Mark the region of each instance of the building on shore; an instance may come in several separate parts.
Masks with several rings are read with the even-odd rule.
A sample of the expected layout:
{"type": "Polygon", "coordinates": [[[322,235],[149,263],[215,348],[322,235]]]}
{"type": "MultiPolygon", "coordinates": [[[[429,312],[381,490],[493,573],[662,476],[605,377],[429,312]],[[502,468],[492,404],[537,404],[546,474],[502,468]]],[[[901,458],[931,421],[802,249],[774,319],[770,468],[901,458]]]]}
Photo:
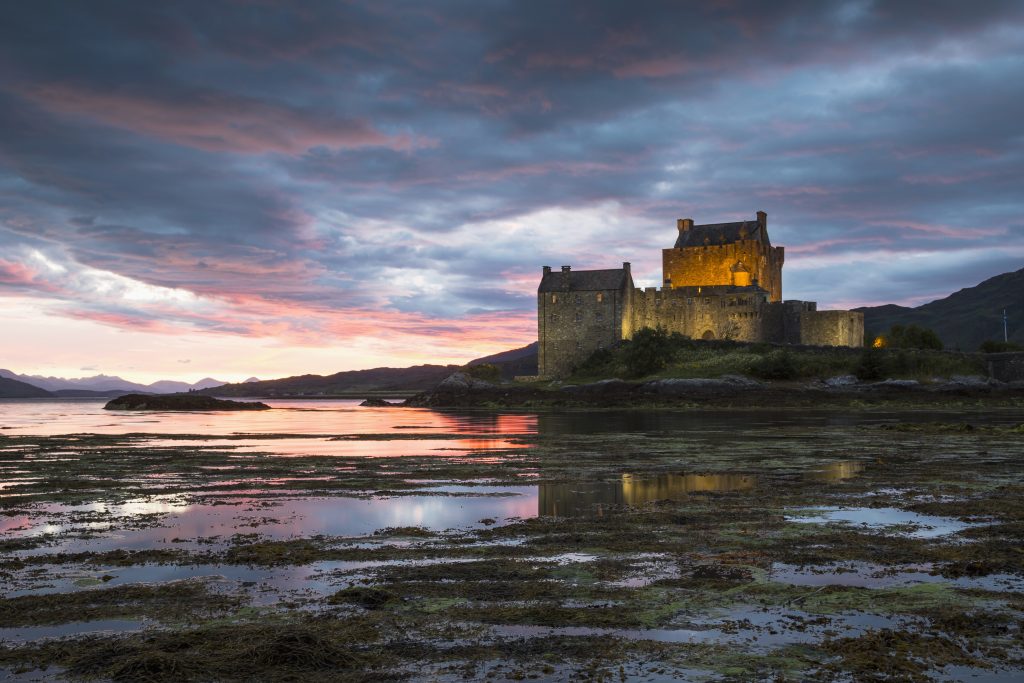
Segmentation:
{"type": "Polygon", "coordinates": [[[698,225],[688,218],[677,221],[678,236],[673,247],[662,251],[663,287],[635,288],[628,262],[615,269],[577,271],[563,265],[558,272],[545,265],[538,291],[539,376],[551,378],[565,376],[597,349],[611,347],[645,327],[659,327],[693,338],[824,346],[863,346],[863,313],[839,310],[818,311],[815,302],[782,299],[783,247],[773,247],[769,240],[766,213],[758,211],[756,220],[698,225]]]}

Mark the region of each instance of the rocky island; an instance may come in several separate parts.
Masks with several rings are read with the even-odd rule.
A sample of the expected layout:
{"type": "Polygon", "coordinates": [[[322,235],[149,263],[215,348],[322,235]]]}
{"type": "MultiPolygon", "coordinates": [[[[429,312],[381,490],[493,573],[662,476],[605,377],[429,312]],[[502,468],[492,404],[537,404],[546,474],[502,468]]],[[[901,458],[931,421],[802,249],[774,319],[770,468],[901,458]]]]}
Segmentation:
{"type": "Polygon", "coordinates": [[[138,410],[161,411],[210,411],[269,410],[269,406],[260,402],[247,402],[226,400],[193,393],[161,395],[127,394],[109,401],[104,407],[105,410],[138,410]]]}

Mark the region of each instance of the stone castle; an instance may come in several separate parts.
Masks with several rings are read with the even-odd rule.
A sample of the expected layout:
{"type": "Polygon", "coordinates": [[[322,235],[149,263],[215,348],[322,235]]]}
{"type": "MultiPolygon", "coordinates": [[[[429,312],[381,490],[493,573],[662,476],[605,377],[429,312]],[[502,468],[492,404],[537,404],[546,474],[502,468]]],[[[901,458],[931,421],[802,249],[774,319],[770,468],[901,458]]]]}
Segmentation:
{"type": "Polygon", "coordinates": [[[628,261],[617,269],[575,271],[564,265],[558,272],[545,265],[538,293],[539,376],[563,377],[597,349],[613,346],[645,327],[659,327],[697,339],[715,339],[823,346],[863,346],[863,313],[842,310],[818,311],[815,302],[782,300],[783,247],[773,247],[769,240],[766,213],[758,211],[756,220],[698,225],[688,218],[677,220],[678,236],[673,247],[662,251],[663,287],[634,288],[628,261]]]}

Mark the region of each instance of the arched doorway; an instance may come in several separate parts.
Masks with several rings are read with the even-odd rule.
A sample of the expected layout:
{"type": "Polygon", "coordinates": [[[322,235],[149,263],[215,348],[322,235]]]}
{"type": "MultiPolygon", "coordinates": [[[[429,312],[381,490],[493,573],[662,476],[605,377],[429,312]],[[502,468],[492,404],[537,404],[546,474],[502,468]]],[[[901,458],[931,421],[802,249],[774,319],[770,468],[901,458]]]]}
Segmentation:
{"type": "Polygon", "coordinates": [[[716,339],[714,334],[711,330],[708,330],[703,333],[702,337],[702,340],[712,340],[716,339]]]}

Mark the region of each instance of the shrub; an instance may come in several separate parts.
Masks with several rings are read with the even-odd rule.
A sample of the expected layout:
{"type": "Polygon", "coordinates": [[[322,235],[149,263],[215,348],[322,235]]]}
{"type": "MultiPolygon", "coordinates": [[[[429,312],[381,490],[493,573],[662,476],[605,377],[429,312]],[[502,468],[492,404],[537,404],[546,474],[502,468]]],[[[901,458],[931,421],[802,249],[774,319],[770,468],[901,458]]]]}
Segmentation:
{"type": "Polygon", "coordinates": [[[644,328],[639,330],[625,346],[623,352],[623,358],[627,374],[633,377],[641,377],[652,374],[661,370],[673,359],[676,349],[684,344],[686,340],[683,336],[676,333],[670,335],[663,327],[653,328],[644,328]]]}
{"type": "Polygon", "coordinates": [[[991,353],[1017,351],[1024,351],[1024,346],[1013,342],[1008,342],[992,340],[985,340],[980,346],[980,351],[987,353],[991,353]]]}
{"type": "Polygon", "coordinates": [[[751,374],[762,379],[777,380],[786,380],[795,379],[799,374],[795,361],[787,349],[774,351],[764,356],[753,364],[750,369],[751,374]]]}
{"type": "Polygon", "coordinates": [[[610,369],[610,366],[614,360],[614,354],[608,349],[604,348],[600,348],[595,351],[575,369],[575,373],[586,376],[603,374],[610,369]]]}
{"type": "Polygon", "coordinates": [[[870,347],[866,347],[861,355],[860,360],[854,370],[855,377],[863,381],[874,381],[884,379],[885,375],[885,370],[884,353],[881,349],[870,347]]]}
{"type": "Polygon", "coordinates": [[[943,350],[943,344],[938,335],[933,330],[913,324],[905,326],[901,325],[893,325],[884,337],[887,346],[894,348],[913,349],[926,349],[943,350]]]}
{"type": "Polygon", "coordinates": [[[501,371],[499,367],[490,363],[481,363],[475,365],[467,366],[464,370],[467,374],[474,378],[490,382],[498,383],[501,379],[501,371]]]}

